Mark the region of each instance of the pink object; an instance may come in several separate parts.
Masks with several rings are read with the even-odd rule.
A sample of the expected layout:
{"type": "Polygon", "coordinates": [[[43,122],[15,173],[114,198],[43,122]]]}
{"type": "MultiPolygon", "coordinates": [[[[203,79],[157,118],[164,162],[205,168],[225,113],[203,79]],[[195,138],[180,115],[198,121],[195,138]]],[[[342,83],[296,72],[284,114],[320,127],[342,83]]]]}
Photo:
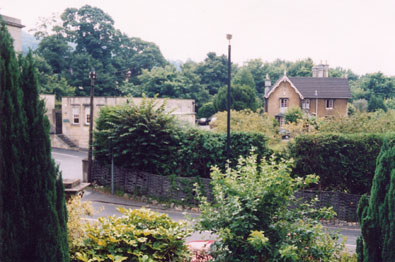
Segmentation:
{"type": "Polygon", "coordinates": [[[192,241],[187,243],[188,248],[191,252],[193,255],[191,262],[201,262],[210,261],[208,260],[213,258],[209,255],[209,251],[210,247],[214,242],[214,240],[210,240],[206,241],[205,240],[201,240],[199,241],[192,241]]]}

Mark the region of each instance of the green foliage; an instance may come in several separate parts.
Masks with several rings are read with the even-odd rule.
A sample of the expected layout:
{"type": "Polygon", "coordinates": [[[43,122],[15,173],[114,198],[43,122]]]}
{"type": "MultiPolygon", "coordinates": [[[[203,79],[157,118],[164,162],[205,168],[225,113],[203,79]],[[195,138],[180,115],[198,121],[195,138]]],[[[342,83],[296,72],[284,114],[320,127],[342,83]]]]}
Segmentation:
{"type": "Polygon", "coordinates": [[[208,89],[210,95],[214,95],[218,92],[219,88],[227,84],[228,74],[228,61],[226,55],[217,56],[215,52],[209,52],[206,59],[202,63],[198,64],[196,72],[201,78],[201,84],[207,86],[207,91],[208,89]]]}
{"type": "MultiPolygon", "coordinates": [[[[257,110],[259,105],[259,101],[254,88],[244,85],[243,86],[237,85],[231,85],[231,109],[240,111],[238,110],[250,109],[253,111],[257,110]]],[[[227,86],[224,86],[219,89],[218,94],[214,98],[214,105],[217,112],[227,111],[227,86]]]]}
{"type": "Polygon", "coordinates": [[[181,223],[173,222],[166,214],[162,214],[145,209],[140,209],[128,210],[120,208],[118,209],[124,216],[117,218],[113,216],[105,218],[102,217],[98,219],[98,223],[86,225],[85,233],[75,255],[79,261],[97,261],[112,262],[129,261],[134,262],[175,261],[184,261],[188,257],[188,253],[184,238],[189,235],[189,231],[186,227],[186,223],[181,223]]]}
{"type": "Polygon", "coordinates": [[[247,86],[255,89],[255,84],[254,79],[251,73],[248,69],[243,67],[243,68],[240,69],[233,78],[232,81],[232,85],[234,85],[247,86]]]}
{"type": "Polygon", "coordinates": [[[289,144],[289,156],[295,160],[295,167],[292,172],[296,176],[305,176],[313,173],[319,176],[322,189],[343,191],[355,194],[361,194],[369,192],[376,164],[376,160],[385,137],[394,137],[395,133],[387,134],[354,134],[356,135],[331,134],[303,135],[295,138],[294,142],[289,144]]]}
{"type": "Polygon", "coordinates": [[[361,198],[357,211],[361,226],[361,230],[362,236],[359,238],[357,250],[359,262],[390,262],[395,261],[395,232],[394,230],[395,222],[395,138],[385,140],[377,160],[377,164],[370,194],[369,200],[366,195],[361,198]]]}
{"type": "Polygon", "coordinates": [[[13,49],[11,38],[4,23],[0,21],[0,154],[0,261],[69,261],[66,224],[67,218],[65,207],[62,178],[51,157],[51,149],[49,137],[49,122],[45,115],[45,108],[43,102],[39,99],[38,90],[37,74],[32,56],[30,52],[26,57],[20,57],[18,65],[13,49]]]}
{"type": "MultiPolygon", "coordinates": [[[[101,110],[97,122],[95,137],[95,156],[98,161],[109,164],[110,150],[113,146],[114,160],[117,165],[162,175],[169,175],[209,177],[210,167],[216,165],[224,169],[226,161],[226,134],[188,128],[182,129],[177,126],[173,116],[165,112],[164,105],[160,105],[154,100],[145,99],[140,105],[125,105],[113,107],[106,107],[101,110]]],[[[264,134],[241,132],[233,132],[231,136],[230,159],[232,166],[236,165],[239,155],[246,156],[253,146],[260,158],[270,153],[266,146],[267,138],[264,134]]]]}
{"type": "Polygon", "coordinates": [[[384,100],[384,104],[387,109],[391,110],[395,110],[395,97],[391,98],[389,98],[384,100]]]}
{"type": "Polygon", "coordinates": [[[106,107],[100,110],[95,133],[95,158],[100,161],[109,162],[111,148],[113,149],[114,155],[114,160],[117,165],[153,173],[158,174],[169,175],[173,173],[177,166],[177,151],[179,144],[177,137],[178,130],[174,117],[165,111],[165,103],[160,104],[154,99],[144,98],[140,105],[133,104],[128,104],[111,107],[106,107]]]}
{"type": "MultiPolygon", "coordinates": [[[[181,176],[198,176],[206,178],[210,178],[210,170],[212,166],[217,166],[223,171],[227,162],[226,155],[226,133],[214,133],[210,131],[206,131],[197,129],[189,129],[182,133],[181,139],[181,146],[179,150],[178,167],[178,171],[181,176]]],[[[229,160],[232,167],[237,166],[237,161],[240,156],[247,156],[253,147],[260,160],[263,157],[267,157],[271,152],[267,147],[267,137],[264,135],[259,133],[239,132],[232,132],[230,138],[231,139],[229,160]]]]}
{"type": "MultiPolygon", "coordinates": [[[[137,38],[131,38],[123,34],[115,28],[113,19],[101,9],[87,5],[78,8],[68,8],[62,13],[60,22],[54,18],[49,24],[46,20],[40,28],[50,33],[40,31],[35,34],[43,37],[39,47],[37,53],[44,58],[51,67],[54,74],[58,74],[66,79],[69,85],[76,87],[88,87],[90,84],[88,76],[89,71],[94,68],[97,76],[96,83],[96,95],[120,95],[116,83],[122,83],[126,78],[126,73],[130,70],[131,76],[127,79],[134,84],[138,83],[137,76],[140,75],[143,69],[149,70],[156,66],[163,66],[167,64],[158,47],[153,43],[147,42],[137,38]],[[75,48],[71,49],[71,42],[75,48]]],[[[87,95],[87,91],[83,90],[76,90],[78,95],[87,95]]]]}
{"type": "Polygon", "coordinates": [[[249,156],[247,159],[240,158],[239,163],[235,169],[229,168],[224,172],[214,167],[211,172],[214,201],[209,203],[204,196],[199,195],[201,214],[198,226],[198,230],[209,230],[219,236],[216,242],[216,251],[213,255],[216,261],[238,262],[249,261],[337,261],[345,245],[337,243],[338,235],[324,233],[322,226],[318,222],[318,218],[330,218],[334,212],[330,209],[315,210],[308,204],[301,204],[292,197],[295,192],[308,184],[317,182],[317,176],[308,176],[304,179],[299,178],[293,179],[290,175],[292,162],[284,160],[276,164],[274,160],[268,161],[263,160],[260,165],[256,163],[256,156],[249,156]],[[290,209],[291,204],[294,208],[290,209]]]}
{"type": "Polygon", "coordinates": [[[382,98],[378,97],[374,96],[376,95],[371,95],[371,96],[368,102],[368,111],[370,112],[374,112],[380,109],[384,111],[387,111],[387,109],[384,104],[384,100],[382,98]]]}
{"type": "Polygon", "coordinates": [[[380,110],[376,112],[366,113],[362,113],[356,112],[350,116],[344,117],[331,117],[317,120],[317,130],[321,133],[326,133],[330,132],[337,133],[349,134],[362,133],[382,133],[395,132],[395,112],[392,110],[385,112],[380,110]]]}
{"type": "Polygon", "coordinates": [[[210,117],[216,113],[216,111],[213,102],[210,102],[206,103],[199,109],[198,114],[198,118],[202,118],[202,117],[206,118],[210,117]]]}
{"type": "MultiPolygon", "coordinates": [[[[245,110],[239,111],[231,110],[231,124],[230,122],[231,131],[242,132],[260,133],[265,135],[268,139],[270,144],[275,144],[279,143],[280,138],[279,134],[278,121],[274,118],[265,113],[261,114],[249,110],[245,110]]],[[[213,129],[217,132],[226,132],[227,128],[227,112],[218,112],[216,121],[210,124],[213,129]]]]}
{"type": "Polygon", "coordinates": [[[285,114],[285,119],[286,123],[296,123],[299,121],[297,120],[303,119],[304,114],[300,107],[292,107],[294,108],[290,108],[285,114]]]}

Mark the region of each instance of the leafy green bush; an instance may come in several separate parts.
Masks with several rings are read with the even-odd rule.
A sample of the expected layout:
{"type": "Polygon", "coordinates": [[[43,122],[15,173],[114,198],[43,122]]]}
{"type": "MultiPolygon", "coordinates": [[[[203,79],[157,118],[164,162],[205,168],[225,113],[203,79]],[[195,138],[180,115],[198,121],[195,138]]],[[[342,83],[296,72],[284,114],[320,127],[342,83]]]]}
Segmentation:
{"type": "Polygon", "coordinates": [[[319,176],[322,189],[329,190],[337,190],[357,194],[369,193],[376,165],[376,159],[379,153],[384,137],[394,137],[395,133],[387,134],[358,134],[352,135],[330,134],[304,135],[295,138],[294,142],[289,144],[289,156],[295,160],[295,167],[292,173],[297,176],[305,176],[309,174],[315,174],[319,176]]]}
{"type": "Polygon", "coordinates": [[[302,119],[304,115],[304,113],[300,107],[291,107],[285,114],[285,119],[286,123],[297,123],[299,119],[302,119]]]}
{"type": "Polygon", "coordinates": [[[199,195],[201,214],[198,227],[199,230],[209,230],[219,236],[219,241],[215,242],[216,250],[213,255],[216,261],[236,262],[249,261],[335,261],[341,257],[344,245],[338,243],[338,236],[334,234],[328,234],[323,231],[322,225],[318,223],[318,218],[330,218],[335,213],[330,209],[315,210],[308,204],[302,204],[295,200],[293,196],[296,191],[311,183],[316,182],[318,178],[314,176],[308,176],[304,178],[294,178],[290,176],[292,162],[284,160],[276,164],[274,160],[268,161],[262,161],[260,165],[256,163],[256,156],[250,156],[246,159],[241,158],[236,169],[229,168],[223,173],[217,168],[213,168],[211,172],[214,201],[209,203],[204,196],[199,195]]]}
{"type": "MultiPolygon", "coordinates": [[[[161,175],[176,175],[188,177],[192,176],[209,177],[210,167],[216,165],[223,169],[226,162],[226,133],[217,133],[190,128],[182,128],[176,124],[172,116],[164,111],[164,105],[157,105],[155,101],[146,99],[138,106],[133,104],[102,108],[98,117],[95,135],[95,159],[102,163],[109,163],[111,147],[113,148],[115,164],[127,168],[134,169],[161,175]]],[[[231,165],[236,166],[238,157],[248,155],[252,147],[256,148],[256,153],[260,158],[271,154],[266,145],[267,139],[265,135],[257,133],[235,132],[231,134],[230,160],[231,165]]]]}
{"type": "Polygon", "coordinates": [[[189,230],[186,229],[186,224],[173,222],[166,214],[162,214],[145,209],[127,210],[119,207],[119,210],[124,216],[117,218],[113,216],[106,218],[100,217],[97,223],[91,225],[87,224],[85,231],[85,235],[76,255],[79,261],[129,261],[134,262],[175,261],[185,261],[184,259],[188,257],[188,251],[183,239],[189,235],[189,230]]]}
{"type": "Polygon", "coordinates": [[[176,167],[177,152],[179,145],[179,140],[177,134],[179,129],[172,115],[165,111],[165,103],[159,104],[158,100],[145,98],[140,105],[132,104],[105,107],[101,109],[97,121],[95,136],[95,158],[101,162],[109,162],[111,147],[113,148],[114,158],[115,164],[129,168],[140,170],[157,174],[171,174],[176,167]]]}

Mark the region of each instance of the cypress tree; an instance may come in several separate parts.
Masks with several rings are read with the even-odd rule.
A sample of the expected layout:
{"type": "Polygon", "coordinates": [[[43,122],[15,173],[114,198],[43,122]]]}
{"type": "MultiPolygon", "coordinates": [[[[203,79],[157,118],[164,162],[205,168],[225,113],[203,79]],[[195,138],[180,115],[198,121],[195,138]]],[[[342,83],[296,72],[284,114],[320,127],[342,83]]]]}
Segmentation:
{"type": "Polygon", "coordinates": [[[357,211],[361,226],[361,232],[362,236],[358,239],[357,246],[358,262],[395,262],[395,139],[387,139],[383,144],[381,151],[377,159],[375,174],[372,184],[370,199],[365,196],[361,198],[357,211]]]}
{"type": "Polygon", "coordinates": [[[19,68],[13,48],[13,42],[8,32],[4,23],[0,18],[0,157],[0,226],[0,261],[20,261],[20,257],[22,253],[22,249],[19,244],[25,227],[25,214],[21,192],[21,175],[25,171],[20,159],[20,155],[23,148],[23,143],[25,136],[26,125],[23,109],[21,105],[23,95],[20,86],[20,82],[19,68]]]}
{"type": "Polygon", "coordinates": [[[0,112],[0,137],[1,141],[0,158],[1,184],[0,217],[1,221],[0,242],[0,261],[38,261],[42,262],[63,261],[69,261],[68,248],[67,244],[66,211],[63,186],[61,176],[51,156],[51,150],[49,136],[49,122],[45,115],[44,102],[39,100],[37,75],[31,53],[26,58],[20,57],[18,66],[12,46],[12,42],[8,33],[2,23],[0,34],[1,55],[0,60],[1,75],[0,112]]]}

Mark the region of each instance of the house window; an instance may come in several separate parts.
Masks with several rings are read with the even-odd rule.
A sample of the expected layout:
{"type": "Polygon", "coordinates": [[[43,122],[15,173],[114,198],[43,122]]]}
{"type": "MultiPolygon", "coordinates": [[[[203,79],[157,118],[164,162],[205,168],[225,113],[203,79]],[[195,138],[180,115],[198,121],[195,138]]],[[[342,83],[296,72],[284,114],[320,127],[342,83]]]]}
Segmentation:
{"type": "Polygon", "coordinates": [[[334,105],[334,100],[332,99],[327,99],[326,102],[326,108],[329,109],[333,109],[334,105]]]}
{"type": "Polygon", "coordinates": [[[302,103],[302,109],[310,109],[310,99],[304,99],[302,103]]]}
{"type": "Polygon", "coordinates": [[[288,106],[288,98],[281,98],[280,101],[280,108],[287,108],[288,106]]]}
{"type": "Polygon", "coordinates": [[[89,125],[91,120],[90,107],[85,107],[85,124],[88,125],[89,125]]]}
{"type": "Polygon", "coordinates": [[[73,124],[79,124],[80,122],[79,123],[80,115],[80,108],[78,107],[73,107],[72,110],[73,124]]]}

